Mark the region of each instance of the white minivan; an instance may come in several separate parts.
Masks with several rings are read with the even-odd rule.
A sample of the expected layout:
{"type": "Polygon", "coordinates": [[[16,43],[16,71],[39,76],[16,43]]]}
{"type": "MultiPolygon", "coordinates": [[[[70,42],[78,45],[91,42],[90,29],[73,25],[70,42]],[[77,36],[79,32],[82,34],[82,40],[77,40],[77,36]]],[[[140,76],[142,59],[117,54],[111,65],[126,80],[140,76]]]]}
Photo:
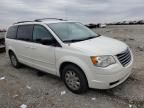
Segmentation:
{"type": "Polygon", "coordinates": [[[24,64],[37,69],[60,77],[64,82],[67,88],[73,92],[78,94],[86,92],[88,88],[105,89],[112,88],[120,84],[126,80],[130,76],[133,62],[133,55],[129,47],[124,43],[120,41],[97,34],[80,23],[53,18],[48,18],[46,19],[39,19],[32,21],[26,21],[18,22],[14,24],[9,27],[5,37],[7,54],[9,55],[12,65],[17,68],[20,67],[20,64],[24,64]]]}

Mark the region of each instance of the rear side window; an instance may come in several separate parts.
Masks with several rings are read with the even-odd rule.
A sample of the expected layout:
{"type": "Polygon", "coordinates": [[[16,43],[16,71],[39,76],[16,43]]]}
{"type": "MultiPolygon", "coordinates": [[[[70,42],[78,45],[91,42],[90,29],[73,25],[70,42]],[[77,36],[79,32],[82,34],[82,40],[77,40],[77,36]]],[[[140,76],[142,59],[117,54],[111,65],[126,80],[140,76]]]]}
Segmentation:
{"type": "Polygon", "coordinates": [[[33,25],[22,25],[18,27],[17,38],[17,39],[27,41],[32,41],[33,27],[33,25]]]}
{"type": "Polygon", "coordinates": [[[5,37],[12,39],[16,39],[16,35],[18,26],[13,26],[9,28],[7,32],[7,36],[5,37]]]}

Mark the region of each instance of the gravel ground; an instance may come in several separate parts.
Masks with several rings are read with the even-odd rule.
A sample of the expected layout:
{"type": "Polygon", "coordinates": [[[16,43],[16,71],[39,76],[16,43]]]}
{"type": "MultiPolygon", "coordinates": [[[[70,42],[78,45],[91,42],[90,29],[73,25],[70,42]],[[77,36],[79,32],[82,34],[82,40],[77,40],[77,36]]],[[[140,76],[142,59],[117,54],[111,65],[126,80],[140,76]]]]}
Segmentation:
{"type": "Polygon", "coordinates": [[[78,95],[72,93],[67,89],[62,81],[58,78],[54,76],[47,74],[42,76],[38,75],[39,71],[25,66],[21,67],[23,68],[17,69],[13,68],[10,64],[8,57],[3,53],[0,54],[0,108],[20,108],[21,105],[25,105],[29,108],[144,108],[144,34],[144,26],[111,26],[101,29],[93,29],[98,33],[111,37],[116,38],[127,43],[132,49],[135,57],[135,61],[133,70],[133,74],[122,84],[112,89],[108,90],[98,90],[90,89],[86,94],[78,95]]]}

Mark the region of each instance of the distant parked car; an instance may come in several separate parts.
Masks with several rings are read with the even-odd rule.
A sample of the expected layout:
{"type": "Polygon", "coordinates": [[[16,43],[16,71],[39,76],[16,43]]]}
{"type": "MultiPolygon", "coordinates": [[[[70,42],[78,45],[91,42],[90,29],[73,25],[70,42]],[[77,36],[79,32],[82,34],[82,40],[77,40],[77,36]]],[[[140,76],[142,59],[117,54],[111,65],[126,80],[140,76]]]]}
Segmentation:
{"type": "Polygon", "coordinates": [[[4,34],[2,33],[0,33],[0,52],[4,52],[5,50],[5,41],[4,34]]]}
{"type": "Polygon", "coordinates": [[[6,32],[6,30],[4,29],[0,29],[0,32],[6,32]]]}
{"type": "Polygon", "coordinates": [[[130,76],[133,62],[133,55],[129,47],[124,43],[120,41],[110,38],[103,36],[97,34],[80,23],[77,22],[67,21],[59,19],[41,19],[33,21],[21,22],[16,23],[9,27],[5,38],[6,42],[6,51],[10,58],[12,66],[19,68],[21,63],[52,74],[61,77],[65,84],[68,89],[75,93],[82,93],[86,92],[88,88],[108,89],[116,86],[120,84],[126,80],[130,76]]]}
{"type": "Polygon", "coordinates": [[[102,28],[106,28],[106,24],[100,24],[99,27],[102,28]]]}
{"type": "Polygon", "coordinates": [[[87,25],[86,26],[91,29],[99,27],[95,24],[89,24],[87,25]]]}

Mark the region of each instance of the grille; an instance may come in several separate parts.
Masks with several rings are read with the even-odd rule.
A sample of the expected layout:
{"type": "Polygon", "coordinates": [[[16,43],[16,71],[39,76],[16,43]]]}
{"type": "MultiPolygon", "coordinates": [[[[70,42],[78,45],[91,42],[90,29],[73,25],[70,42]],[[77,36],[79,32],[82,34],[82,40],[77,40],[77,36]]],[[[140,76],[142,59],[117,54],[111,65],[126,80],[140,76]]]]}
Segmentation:
{"type": "Polygon", "coordinates": [[[121,53],[116,55],[121,64],[125,67],[125,66],[129,64],[131,60],[131,55],[129,49],[125,50],[125,51],[121,53]]]}

